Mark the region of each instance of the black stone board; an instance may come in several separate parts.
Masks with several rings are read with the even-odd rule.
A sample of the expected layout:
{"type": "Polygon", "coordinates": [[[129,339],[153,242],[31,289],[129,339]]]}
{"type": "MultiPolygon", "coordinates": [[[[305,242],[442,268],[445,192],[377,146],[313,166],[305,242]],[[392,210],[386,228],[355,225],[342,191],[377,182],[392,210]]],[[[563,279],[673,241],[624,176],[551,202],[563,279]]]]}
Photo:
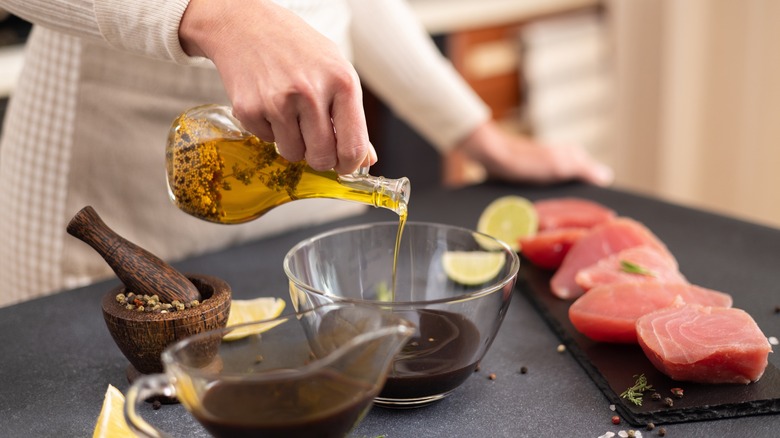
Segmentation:
{"type": "Polygon", "coordinates": [[[652,421],[655,425],[775,413],[780,412],[780,371],[771,361],[760,380],[749,385],[733,384],[702,384],[674,381],[657,370],[647,358],[640,347],[635,344],[613,344],[593,341],[578,332],[568,319],[568,310],[573,300],[562,300],[553,295],[548,285],[553,272],[533,267],[527,260],[523,261],[516,288],[529,299],[561,339],[563,343],[616,409],[618,414],[632,425],[640,427],[652,421]],[[658,401],[652,400],[649,391],[645,394],[641,407],[620,397],[621,393],[633,385],[640,374],[644,374],[648,381],[663,398],[658,401]],[[671,388],[682,388],[685,395],[681,398],[673,397],[671,388]],[[669,407],[663,402],[666,397],[672,398],[673,405],[669,407]]]}

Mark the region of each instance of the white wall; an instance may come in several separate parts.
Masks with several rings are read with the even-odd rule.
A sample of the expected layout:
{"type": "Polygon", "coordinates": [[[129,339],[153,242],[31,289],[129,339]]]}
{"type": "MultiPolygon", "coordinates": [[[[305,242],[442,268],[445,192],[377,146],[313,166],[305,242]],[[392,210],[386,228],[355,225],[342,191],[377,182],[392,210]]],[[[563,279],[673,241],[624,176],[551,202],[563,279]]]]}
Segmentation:
{"type": "Polygon", "coordinates": [[[611,151],[607,158],[616,169],[618,186],[663,197],[670,200],[774,226],[780,226],[780,2],[775,0],[661,0],[612,0],[610,4],[616,72],[616,129],[611,151]]]}

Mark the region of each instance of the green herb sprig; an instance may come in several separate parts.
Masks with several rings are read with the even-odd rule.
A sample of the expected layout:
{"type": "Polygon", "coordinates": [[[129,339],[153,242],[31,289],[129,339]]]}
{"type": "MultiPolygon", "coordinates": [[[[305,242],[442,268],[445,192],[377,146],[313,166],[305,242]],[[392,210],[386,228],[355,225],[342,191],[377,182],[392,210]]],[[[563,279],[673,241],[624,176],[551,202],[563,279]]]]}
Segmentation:
{"type": "Polygon", "coordinates": [[[628,273],[648,276],[655,277],[657,276],[656,273],[640,265],[627,260],[621,260],[620,262],[621,270],[628,273]]]}
{"type": "Polygon", "coordinates": [[[653,389],[652,385],[649,385],[646,378],[644,374],[637,375],[633,375],[636,379],[635,384],[624,391],[620,396],[621,398],[625,398],[633,403],[638,406],[642,406],[643,396],[645,391],[648,391],[653,389]]]}

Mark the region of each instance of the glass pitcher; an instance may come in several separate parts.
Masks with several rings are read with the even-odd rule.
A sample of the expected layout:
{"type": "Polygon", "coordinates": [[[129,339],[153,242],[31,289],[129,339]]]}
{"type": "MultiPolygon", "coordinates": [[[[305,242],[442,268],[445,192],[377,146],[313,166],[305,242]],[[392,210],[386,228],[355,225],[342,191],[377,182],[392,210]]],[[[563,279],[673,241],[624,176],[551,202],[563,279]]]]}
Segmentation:
{"type": "Polygon", "coordinates": [[[167,179],[170,198],[180,209],[191,215],[212,222],[230,224],[254,220],[275,207],[294,200],[310,198],[328,198],[348,200],[389,209],[401,215],[405,216],[410,194],[410,184],[407,178],[391,179],[369,175],[366,167],[352,174],[339,176],[335,171],[315,171],[305,161],[289,162],[278,153],[275,143],[263,141],[243,128],[229,107],[212,104],[193,108],[180,115],[174,122],[169,133],[166,150],[167,179]]]}
{"type": "Polygon", "coordinates": [[[375,307],[338,303],[270,320],[245,324],[195,335],[172,345],[161,355],[165,373],[141,376],[128,390],[125,411],[127,422],[135,432],[147,437],[164,437],[168,435],[147,423],[138,413],[141,403],[154,396],[176,397],[195,418],[215,437],[250,436],[277,437],[314,436],[343,437],[362,419],[384,384],[392,359],[415,331],[411,324],[398,316],[375,307]],[[252,334],[237,340],[227,341],[222,338],[235,330],[252,334]]]}

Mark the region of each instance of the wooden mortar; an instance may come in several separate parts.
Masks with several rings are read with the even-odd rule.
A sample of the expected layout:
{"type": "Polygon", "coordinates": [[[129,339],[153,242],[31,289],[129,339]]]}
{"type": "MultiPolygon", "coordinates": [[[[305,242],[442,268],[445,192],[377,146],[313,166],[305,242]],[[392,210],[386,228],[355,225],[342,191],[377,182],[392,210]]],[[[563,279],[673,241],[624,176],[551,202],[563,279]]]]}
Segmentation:
{"type": "Polygon", "coordinates": [[[163,373],[163,368],[160,358],[161,353],[169,346],[177,341],[194,334],[226,327],[231,301],[231,289],[226,282],[216,277],[204,275],[189,274],[185,276],[196,286],[203,300],[200,305],[186,309],[166,313],[148,312],[127,309],[117,302],[116,297],[119,293],[126,293],[127,289],[124,285],[118,286],[104,295],[102,301],[102,311],[108,329],[116,344],[130,363],[127,372],[128,381],[132,381],[141,374],[163,373]]]}

